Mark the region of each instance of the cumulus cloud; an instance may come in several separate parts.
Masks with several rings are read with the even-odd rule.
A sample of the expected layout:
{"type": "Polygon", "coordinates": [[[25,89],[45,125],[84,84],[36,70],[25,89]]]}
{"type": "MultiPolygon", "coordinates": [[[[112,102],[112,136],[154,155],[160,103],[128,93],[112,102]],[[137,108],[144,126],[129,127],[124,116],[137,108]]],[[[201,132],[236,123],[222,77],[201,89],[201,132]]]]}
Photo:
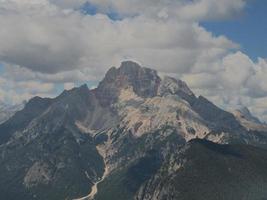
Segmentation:
{"type": "Polygon", "coordinates": [[[29,99],[35,96],[48,97],[52,97],[56,95],[55,92],[55,85],[52,83],[44,83],[40,81],[29,81],[29,80],[17,82],[12,80],[6,79],[2,79],[0,91],[0,100],[11,104],[16,104],[29,99]]]}
{"type": "Polygon", "coordinates": [[[236,1],[230,0],[224,0],[220,1],[210,0],[195,0],[190,3],[183,6],[179,12],[179,16],[183,18],[197,20],[202,20],[207,19],[211,20],[218,19],[223,19],[232,17],[235,15],[239,14],[240,12],[245,6],[246,5],[244,0],[234,0],[236,1]]]}
{"type": "Polygon", "coordinates": [[[244,105],[248,107],[255,113],[262,118],[267,121],[267,113],[265,113],[267,107],[264,102],[267,96],[267,85],[266,81],[267,73],[267,64],[266,60],[259,58],[257,62],[253,62],[249,57],[242,52],[238,51],[238,52],[229,54],[224,57],[216,62],[217,69],[216,73],[211,71],[204,73],[192,73],[184,74],[182,78],[199,94],[205,95],[222,107],[229,109],[244,105]]]}
{"type": "Polygon", "coordinates": [[[249,57],[240,52],[236,52],[238,53],[228,55],[222,59],[222,66],[223,70],[221,75],[222,77],[222,82],[226,88],[233,89],[240,89],[240,87],[244,86],[244,85],[253,72],[254,68],[253,67],[253,63],[249,58],[249,57]]]}
{"type": "Polygon", "coordinates": [[[191,0],[74,0],[0,0],[0,62],[4,64],[4,72],[0,77],[0,99],[11,99],[15,102],[32,97],[34,95],[48,96],[55,95],[56,87],[60,84],[66,89],[70,89],[75,83],[101,79],[107,69],[112,66],[118,66],[122,60],[134,60],[145,66],[154,68],[162,73],[171,74],[185,80],[195,92],[206,96],[222,107],[226,105],[233,106],[243,104],[251,108],[255,113],[259,114],[267,120],[266,106],[265,102],[267,95],[267,83],[264,79],[267,75],[267,67],[266,60],[259,58],[257,62],[253,62],[247,55],[238,51],[239,45],[224,36],[216,36],[202,27],[200,22],[208,20],[221,20],[230,18],[240,13],[244,8],[246,4],[245,0],[191,0]],[[80,10],[89,5],[94,11],[94,15],[86,14],[80,10]]]}
{"type": "Polygon", "coordinates": [[[66,83],[64,83],[64,88],[65,90],[69,90],[73,88],[74,88],[75,84],[70,82],[66,83]]]}
{"type": "Polygon", "coordinates": [[[64,71],[52,74],[43,73],[39,72],[33,71],[27,68],[19,66],[20,65],[14,65],[6,64],[4,68],[5,72],[1,76],[17,82],[29,80],[27,81],[38,80],[47,83],[52,82],[50,83],[54,83],[77,82],[75,81],[84,82],[90,80],[99,80],[89,72],[91,71],[87,69],[80,69],[69,71],[64,71]]]}
{"type": "MultiPolygon", "coordinates": [[[[237,46],[233,42],[224,37],[215,37],[204,29],[196,22],[189,22],[176,18],[162,19],[156,14],[147,17],[147,12],[143,12],[142,7],[161,12],[162,6],[166,8],[165,12],[169,12],[168,9],[172,9],[177,4],[177,9],[189,5],[182,1],[146,1],[142,2],[122,1],[104,1],[90,2],[99,6],[100,10],[105,8],[113,8],[122,12],[130,10],[139,10],[138,16],[125,18],[123,20],[113,21],[105,14],[89,15],[84,15],[76,10],[64,9],[58,5],[65,6],[72,4],[67,3],[72,1],[60,1],[55,4],[56,1],[38,0],[21,1],[17,0],[2,0],[0,7],[0,25],[5,28],[0,33],[0,59],[6,62],[28,68],[34,71],[53,74],[64,71],[85,68],[90,68],[92,74],[97,75],[101,74],[111,65],[118,65],[122,59],[132,59],[139,60],[143,65],[164,66],[162,60],[169,60],[164,68],[170,72],[181,69],[182,71],[187,70],[200,60],[204,60],[207,55],[217,56],[237,46]]],[[[82,1],[77,2],[76,6],[82,3],[82,1]]],[[[201,3],[197,0],[194,4],[201,3]]]]}
{"type": "Polygon", "coordinates": [[[221,19],[228,18],[240,12],[244,8],[245,4],[245,0],[234,0],[236,1],[228,0],[222,0],[218,1],[214,0],[193,0],[191,1],[185,0],[134,0],[130,1],[120,0],[89,0],[90,3],[97,6],[98,9],[104,13],[116,11],[119,14],[123,16],[145,15],[150,16],[148,15],[156,16],[164,18],[175,17],[182,19],[199,21],[206,19],[221,19]]]}
{"type": "Polygon", "coordinates": [[[80,8],[83,4],[87,2],[87,0],[50,0],[48,1],[55,5],[65,9],[71,9],[76,8],[76,9],[80,8]]]}

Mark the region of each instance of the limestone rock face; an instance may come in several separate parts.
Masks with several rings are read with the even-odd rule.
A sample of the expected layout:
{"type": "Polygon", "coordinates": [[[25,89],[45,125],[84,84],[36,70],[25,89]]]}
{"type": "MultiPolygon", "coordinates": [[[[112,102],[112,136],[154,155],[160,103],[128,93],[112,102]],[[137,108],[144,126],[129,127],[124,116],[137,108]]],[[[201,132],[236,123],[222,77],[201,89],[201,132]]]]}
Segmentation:
{"type": "Polygon", "coordinates": [[[148,68],[143,68],[136,63],[129,61],[121,63],[121,67],[117,69],[113,67],[108,71],[96,90],[97,96],[99,100],[103,105],[107,105],[113,103],[117,100],[120,90],[131,86],[136,94],[141,97],[152,97],[156,95],[160,80],[159,76],[158,76],[156,71],[148,68]]]}
{"type": "Polygon", "coordinates": [[[174,78],[165,76],[161,82],[158,92],[160,96],[169,95],[167,94],[177,95],[182,94],[194,97],[194,95],[193,93],[187,85],[186,83],[181,80],[178,80],[174,78]]]}
{"type": "Polygon", "coordinates": [[[244,107],[241,108],[233,111],[233,113],[236,118],[240,123],[243,126],[248,130],[255,131],[266,131],[267,129],[267,125],[263,123],[256,117],[252,115],[248,108],[244,107]]]}

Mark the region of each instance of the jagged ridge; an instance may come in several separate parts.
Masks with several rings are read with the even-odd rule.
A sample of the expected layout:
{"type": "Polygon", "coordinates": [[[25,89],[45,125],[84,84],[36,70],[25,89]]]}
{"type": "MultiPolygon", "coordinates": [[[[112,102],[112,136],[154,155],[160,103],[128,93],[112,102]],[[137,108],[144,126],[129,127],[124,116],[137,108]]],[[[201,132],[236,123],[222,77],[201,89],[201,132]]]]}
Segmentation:
{"type": "Polygon", "coordinates": [[[122,63],[118,69],[114,67],[109,70],[97,88],[90,91],[86,85],[65,92],[53,99],[49,99],[36,97],[29,101],[23,110],[17,113],[7,121],[0,125],[0,161],[1,167],[0,180],[0,192],[7,199],[65,199],[72,199],[87,195],[90,191],[91,186],[101,178],[105,167],[108,169],[107,178],[101,182],[96,199],[104,200],[106,190],[115,192],[106,194],[118,200],[121,194],[120,199],[133,198],[140,193],[144,186],[163,166],[165,160],[192,139],[199,138],[219,143],[230,143],[249,144],[266,147],[267,139],[265,130],[256,132],[248,130],[238,121],[234,115],[219,108],[202,96],[196,97],[185,82],[169,77],[160,78],[155,70],[144,68],[133,62],[129,61],[122,63]],[[133,183],[122,192],[126,182],[133,178],[133,174],[137,176],[133,183]],[[146,174],[145,178],[140,177],[139,171],[146,174]],[[113,182],[118,179],[120,180],[116,186],[113,182]]]}

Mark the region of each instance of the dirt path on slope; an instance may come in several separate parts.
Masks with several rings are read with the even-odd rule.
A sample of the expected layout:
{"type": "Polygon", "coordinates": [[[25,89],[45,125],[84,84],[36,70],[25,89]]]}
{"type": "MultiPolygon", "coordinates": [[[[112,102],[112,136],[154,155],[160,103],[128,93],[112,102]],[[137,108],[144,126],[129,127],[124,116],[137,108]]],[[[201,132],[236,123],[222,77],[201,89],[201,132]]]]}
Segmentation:
{"type": "Polygon", "coordinates": [[[75,199],[72,200],[94,200],[94,198],[98,191],[98,184],[99,184],[104,181],[104,180],[107,176],[109,172],[107,165],[105,161],[105,157],[103,149],[102,149],[99,147],[97,147],[97,149],[99,153],[102,157],[104,161],[104,172],[100,180],[94,183],[94,185],[92,186],[90,194],[87,195],[87,196],[75,199]]]}

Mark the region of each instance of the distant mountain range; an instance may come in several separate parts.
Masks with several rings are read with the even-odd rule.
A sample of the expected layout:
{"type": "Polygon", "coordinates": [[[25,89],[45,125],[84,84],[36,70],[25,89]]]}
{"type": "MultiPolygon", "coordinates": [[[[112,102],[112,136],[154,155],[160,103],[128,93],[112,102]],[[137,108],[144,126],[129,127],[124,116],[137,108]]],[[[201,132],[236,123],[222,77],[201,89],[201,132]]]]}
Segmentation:
{"type": "Polygon", "coordinates": [[[102,200],[207,200],[239,199],[254,200],[261,200],[267,197],[267,126],[251,115],[247,109],[239,110],[232,113],[220,109],[203,96],[197,97],[183,81],[168,77],[160,77],[156,71],[148,68],[141,67],[135,62],[128,61],[122,63],[119,68],[112,67],[107,73],[96,89],[91,90],[85,85],[64,92],[54,99],[36,97],[30,100],[21,111],[16,112],[13,116],[0,125],[0,199],[17,200],[31,200],[35,199],[46,200],[83,200],[89,199],[102,200]]]}
{"type": "Polygon", "coordinates": [[[256,117],[252,115],[248,109],[249,108],[243,107],[239,109],[236,109],[233,113],[237,120],[248,130],[254,130],[263,131],[263,132],[267,130],[267,124],[266,124],[262,122],[256,117]]]}
{"type": "Polygon", "coordinates": [[[6,121],[11,117],[18,111],[23,109],[24,105],[24,103],[19,104],[15,105],[10,105],[0,101],[0,124],[4,123],[6,121]]]}

